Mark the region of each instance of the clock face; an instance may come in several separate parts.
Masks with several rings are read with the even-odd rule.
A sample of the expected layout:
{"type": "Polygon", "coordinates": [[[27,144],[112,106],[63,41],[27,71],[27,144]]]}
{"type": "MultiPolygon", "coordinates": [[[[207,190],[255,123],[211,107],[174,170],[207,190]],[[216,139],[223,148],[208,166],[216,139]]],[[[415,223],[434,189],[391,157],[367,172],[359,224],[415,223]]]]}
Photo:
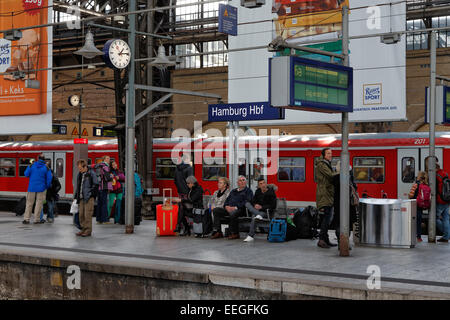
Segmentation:
{"type": "Polygon", "coordinates": [[[69,102],[71,106],[78,106],[80,102],[80,100],[79,96],[75,95],[73,95],[69,97],[69,102]]]}
{"type": "Polygon", "coordinates": [[[110,46],[109,49],[109,59],[112,65],[118,69],[122,69],[127,67],[130,61],[131,57],[131,52],[130,48],[126,42],[122,40],[118,39],[112,41],[110,46]]]}

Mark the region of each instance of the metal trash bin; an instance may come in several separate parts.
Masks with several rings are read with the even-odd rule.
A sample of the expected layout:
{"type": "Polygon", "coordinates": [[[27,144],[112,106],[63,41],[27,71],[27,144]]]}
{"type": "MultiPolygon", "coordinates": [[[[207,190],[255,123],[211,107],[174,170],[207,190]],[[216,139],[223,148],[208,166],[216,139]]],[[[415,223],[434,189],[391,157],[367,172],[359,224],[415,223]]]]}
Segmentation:
{"type": "Polygon", "coordinates": [[[397,199],[360,199],[359,222],[359,244],[364,245],[385,247],[408,248],[413,248],[416,243],[416,199],[409,200],[397,199]]]}

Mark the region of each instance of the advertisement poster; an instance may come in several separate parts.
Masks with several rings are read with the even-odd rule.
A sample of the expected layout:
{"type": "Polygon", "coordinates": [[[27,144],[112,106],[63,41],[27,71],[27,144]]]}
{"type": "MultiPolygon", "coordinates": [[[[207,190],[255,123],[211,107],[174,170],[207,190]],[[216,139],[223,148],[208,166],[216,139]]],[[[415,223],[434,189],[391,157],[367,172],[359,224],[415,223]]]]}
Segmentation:
{"type": "MultiPolygon", "coordinates": [[[[51,89],[52,72],[48,69],[52,67],[52,31],[50,27],[21,30],[18,38],[8,40],[4,38],[8,35],[3,33],[0,45],[0,134],[18,134],[51,133],[51,89]],[[25,85],[31,80],[33,81],[33,85],[25,85]]],[[[52,0],[0,0],[0,29],[4,30],[45,24],[51,22],[52,9],[51,11],[52,0]]]]}
{"type": "MultiPolygon", "coordinates": [[[[238,37],[229,37],[229,49],[238,51],[229,53],[229,81],[228,102],[233,103],[268,100],[269,82],[269,67],[268,60],[275,55],[287,55],[291,53],[289,49],[275,53],[266,49],[244,50],[244,48],[266,46],[276,38],[281,37],[290,44],[313,47],[324,51],[342,53],[342,6],[349,6],[349,61],[353,71],[353,112],[348,114],[351,122],[395,121],[406,120],[406,40],[404,34],[400,36],[400,42],[385,45],[377,34],[404,31],[406,24],[406,3],[386,0],[369,1],[365,0],[269,0],[261,8],[251,9],[240,7],[238,0],[233,0],[231,4],[238,5],[239,27],[238,37]]],[[[340,123],[342,114],[324,114],[310,111],[286,110],[285,120],[263,121],[251,121],[245,125],[275,125],[325,123],[340,123]]],[[[327,62],[331,62],[329,57],[304,52],[296,51],[297,56],[327,62]]]]}

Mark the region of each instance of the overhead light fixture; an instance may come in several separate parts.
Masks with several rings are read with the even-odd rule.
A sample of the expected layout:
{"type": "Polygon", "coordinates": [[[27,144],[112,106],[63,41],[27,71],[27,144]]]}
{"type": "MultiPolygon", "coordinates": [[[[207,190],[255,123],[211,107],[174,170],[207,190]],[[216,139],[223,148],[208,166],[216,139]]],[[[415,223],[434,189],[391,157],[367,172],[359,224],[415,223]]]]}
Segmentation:
{"type": "Polygon", "coordinates": [[[165,54],[165,49],[163,45],[160,45],[158,49],[158,54],[156,58],[149,64],[151,65],[160,68],[166,68],[164,67],[174,66],[176,63],[176,61],[171,61],[165,54]]]}
{"type": "Polygon", "coordinates": [[[113,22],[114,21],[120,24],[124,24],[126,19],[125,16],[119,15],[118,16],[114,16],[113,18],[113,22]]]}
{"type": "Polygon", "coordinates": [[[74,54],[77,54],[83,56],[84,58],[91,59],[99,55],[103,55],[104,53],[100,50],[95,47],[93,34],[92,34],[90,30],[86,33],[85,39],[86,37],[86,40],[84,46],[79,50],[74,52],[74,54]]]}
{"type": "Polygon", "coordinates": [[[382,35],[380,38],[381,42],[385,44],[393,44],[398,43],[401,39],[400,34],[396,33],[390,33],[392,34],[382,35]]]}
{"type": "Polygon", "coordinates": [[[11,29],[13,30],[8,30],[4,32],[4,39],[12,41],[17,41],[21,39],[22,37],[22,32],[19,30],[11,29]]]}

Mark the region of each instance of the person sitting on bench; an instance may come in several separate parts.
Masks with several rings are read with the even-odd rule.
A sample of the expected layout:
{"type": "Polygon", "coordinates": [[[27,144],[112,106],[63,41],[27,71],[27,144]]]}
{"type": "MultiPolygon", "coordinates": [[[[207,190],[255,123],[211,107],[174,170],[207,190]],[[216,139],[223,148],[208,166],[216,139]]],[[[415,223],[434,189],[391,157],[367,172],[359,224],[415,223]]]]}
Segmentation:
{"type": "Polygon", "coordinates": [[[268,186],[264,178],[258,178],[258,187],[253,198],[251,202],[246,202],[245,207],[248,209],[252,216],[252,220],[250,226],[250,230],[247,237],[243,242],[250,242],[254,240],[255,231],[256,227],[256,219],[261,220],[267,217],[268,219],[268,210],[275,210],[277,202],[274,186],[268,186]]]}
{"type": "Polygon", "coordinates": [[[245,203],[252,200],[253,194],[251,189],[247,187],[247,179],[243,176],[239,176],[238,181],[238,188],[232,190],[229,195],[225,201],[224,206],[226,212],[218,211],[214,210],[214,228],[217,232],[211,237],[214,239],[223,237],[221,230],[220,232],[221,224],[220,219],[225,217],[224,214],[229,214],[229,229],[231,234],[228,238],[229,240],[238,239],[240,238],[239,233],[239,223],[238,218],[245,215],[245,203]]]}

